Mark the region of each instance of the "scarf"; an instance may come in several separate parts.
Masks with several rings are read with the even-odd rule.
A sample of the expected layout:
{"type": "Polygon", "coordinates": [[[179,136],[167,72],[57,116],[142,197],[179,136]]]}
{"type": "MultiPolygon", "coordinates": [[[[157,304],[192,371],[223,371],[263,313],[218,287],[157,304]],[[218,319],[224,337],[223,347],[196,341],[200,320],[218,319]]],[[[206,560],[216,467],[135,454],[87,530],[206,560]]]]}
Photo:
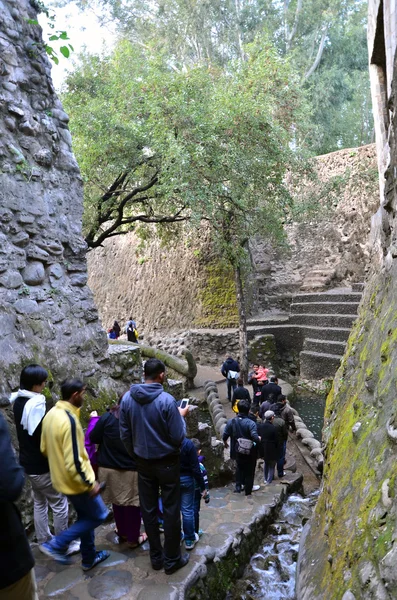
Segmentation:
{"type": "Polygon", "coordinates": [[[14,403],[17,397],[29,398],[24,407],[21,422],[23,429],[27,431],[29,435],[32,435],[44,417],[46,410],[46,401],[44,395],[24,389],[11,394],[10,399],[10,403],[14,403]]]}

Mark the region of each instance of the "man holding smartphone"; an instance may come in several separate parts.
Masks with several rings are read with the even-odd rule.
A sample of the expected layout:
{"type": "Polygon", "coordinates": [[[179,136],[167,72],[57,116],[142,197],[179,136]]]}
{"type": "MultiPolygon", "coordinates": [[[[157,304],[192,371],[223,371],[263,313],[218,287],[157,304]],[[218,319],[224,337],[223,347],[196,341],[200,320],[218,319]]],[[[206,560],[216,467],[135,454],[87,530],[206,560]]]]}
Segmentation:
{"type": "Polygon", "coordinates": [[[148,359],[144,367],[145,383],[132,385],[130,390],[122,399],[120,411],[120,434],[128,452],[134,457],[137,465],[140,506],[146,532],[149,540],[151,564],[155,570],[165,569],[165,574],[171,574],[186,565],[189,559],[189,554],[181,555],[180,544],[181,527],[180,508],[180,450],[185,434],[185,425],[174,398],[164,391],[165,366],[163,362],[157,359],[148,359]],[[158,521],[158,503],[160,486],[163,507],[164,529],[164,550],[161,543],[158,521]]]}

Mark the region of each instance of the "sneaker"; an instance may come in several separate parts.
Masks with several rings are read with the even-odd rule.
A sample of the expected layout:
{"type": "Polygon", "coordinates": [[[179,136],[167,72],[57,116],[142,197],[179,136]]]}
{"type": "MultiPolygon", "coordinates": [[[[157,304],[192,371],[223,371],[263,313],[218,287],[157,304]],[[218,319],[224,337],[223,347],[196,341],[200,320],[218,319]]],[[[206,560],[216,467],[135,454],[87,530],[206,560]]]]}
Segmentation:
{"type": "Polygon", "coordinates": [[[200,530],[199,528],[198,533],[199,539],[204,533],[204,532],[201,528],[200,530]]]}
{"type": "Polygon", "coordinates": [[[259,485],[254,485],[252,488],[252,492],[254,492],[260,490],[261,486],[259,485]]]}
{"type": "Polygon", "coordinates": [[[181,555],[180,559],[171,567],[165,569],[165,574],[170,575],[182,568],[187,564],[188,564],[190,558],[189,554],[183,554],[185,555],[181,555]]]}
{"type": "Polygon", "coordinates": [[[65,554],[69,556],[72,555],[79,553],[81,548],[81,544],[80,540],[75,540],[70,543],[68,548],[65,554]]]}
{"type": "Polygon", "coordinates": [[[241,489],[236,487],[233,491],[233,493],[241,493],[241,489]]]}
{"type": "Polygon", "coordinates": [[[268,483],[265,479],[264,481],[264,485],[267,485],[268,483]]]}
{"type": "Polygon", "coordinates": [[[97,565],[98,564],[106,560],[110,556],[110,552],[106,551],[107,550],[97,551],[93,562],[90,564],[82,563],[82,567],[83,571],[87,571],[91,569],[97,565]]]}
{"type": "Polygon", "coordinates": [[[163,565],[163,561],[158,561],[160,562],[151,562],[151,565],[153,569],[158,571],[159,570],[163,569],[164,563],[163,565]]]}
{"type": "Polygon", "coordinates": [[[185,544],[186,550],[192,550],[195,546],[199,540],[199,536],[196,532],[195,535],[195,539],[193,540],[185,540],[185,544]]]}
{"type": "Polygon", "coordinates": [[[67,565],[71,564],[72,560],[65,554],[53,548],[49,542],[40,545],[39,548],[42,553],[49,557],[53,559],[60,564],[67,565]]]}

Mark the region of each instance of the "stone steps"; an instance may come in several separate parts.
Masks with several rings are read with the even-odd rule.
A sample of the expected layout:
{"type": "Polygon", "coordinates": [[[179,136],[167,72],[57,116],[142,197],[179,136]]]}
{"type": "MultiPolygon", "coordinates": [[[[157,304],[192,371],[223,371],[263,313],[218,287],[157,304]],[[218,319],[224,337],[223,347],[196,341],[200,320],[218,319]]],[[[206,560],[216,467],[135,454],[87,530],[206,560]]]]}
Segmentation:
{"type": "Polygon", "coordinates": [[[350,302],[354,302],[359,303],[362,295],[361,292],[356,292],[352,291],[346,292],[333,292],[322,292],[299,294],[293,296],[292,301],[294,303],[301,303],[324,302],[337,302],[341,303],[350,302]]]}
{"type": "Polygon", "coordinates": [[[314,302],[293,302],[291,305],[291,313],[294,314],[346,314],[351,315],[357,312],[359,302],[337,302],[327,301],[321,302],[318,301],[314,302]]]}
{"type": "Polygon", "coordinates": [[[303,351],[313,352],[317,353],[334,354],[338,356],[343,355],[346,344],[346,341],[338,341],[326,339],[317,339],[313,338],[305,337],[303,345],[303,351]]]}
{"type": "Polygon", "coordinates": [[[308,337],[315,339],[321,339],[333,341],[341,341],[346,342],[349,336],[351,330],[350,327],[334,327],[330,328],[326,327],[318,327],[314,326],[284,323],[276,324],[272,323],[274,322],[260,326],[248,326],[248,335],[250,340],[257,335],[270,334],[277,336],[281,335],[285,336],[286,332],[291,331],[292,334],[301,332],[303,338],[308,337]]]}
{"type": "Polygon", "coordinates": [[[326,353],[306,351],[300,352],[300,377],[305,379],[314,380],[325,378],[333,378],[340,365],[343,355],[330,354],[326,353]]]}
{"type": "Polygon", "coordinates": [[[335,327],[350,328],[357,317],[357,314],[326,314],[304,313],[295,313],[290,316],[290,324],[330,327],[335,327]]]}
{"type": "Polygon", "coordinates": [[[352,285],[352,289],[354,292],[358,292],[362,293],[364,289],[365,283],[361,282],[357,283],[353,283],[352,285]]]}

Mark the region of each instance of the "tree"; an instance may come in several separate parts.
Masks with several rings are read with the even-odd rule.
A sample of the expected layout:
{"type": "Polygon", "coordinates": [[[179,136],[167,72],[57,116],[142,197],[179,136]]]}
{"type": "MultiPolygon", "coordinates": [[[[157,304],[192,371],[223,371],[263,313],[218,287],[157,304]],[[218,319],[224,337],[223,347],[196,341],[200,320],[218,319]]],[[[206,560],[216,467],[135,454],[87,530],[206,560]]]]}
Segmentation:
{"type": "Polygon", "coordinates": [[[82,65],[68,80],[64,101],[70,114],[76,154],[86,182],[86,209],[85,224],[88,243],[94,248],[97,241],[119,233],[113,212],[108,223],[102,223],[98,216],[106,214],[108,204],[132,194],[124,188],[127,181],[130,190],[140,189],[133,202],[124,204],[128,215],[125,224],[130,225],[140,220],[147,221],[136,208],[150,207],[153,216],[161,210],[179,218],[188,218],[192,227],[207,226],[211,228],[213,242],[222,260],[230,264],[235,274],[240,320],[241,357],[245,371],[247,343],[243,275],[249,237],[259,232],[274,236],[281,235],[284,211],[290,199],[284,185],[284,174],[296,155],[289,146],[296,133],[296,123],[303,120],[304,109],[299,89],[299,81],[287,62],[280,58],[271,45],[245,47],[245,60],[232,61],[226,69],[202,66],[184,72],[174,71],[162,57],[123,40],[109,58],[86,57],[82,65]]]}

